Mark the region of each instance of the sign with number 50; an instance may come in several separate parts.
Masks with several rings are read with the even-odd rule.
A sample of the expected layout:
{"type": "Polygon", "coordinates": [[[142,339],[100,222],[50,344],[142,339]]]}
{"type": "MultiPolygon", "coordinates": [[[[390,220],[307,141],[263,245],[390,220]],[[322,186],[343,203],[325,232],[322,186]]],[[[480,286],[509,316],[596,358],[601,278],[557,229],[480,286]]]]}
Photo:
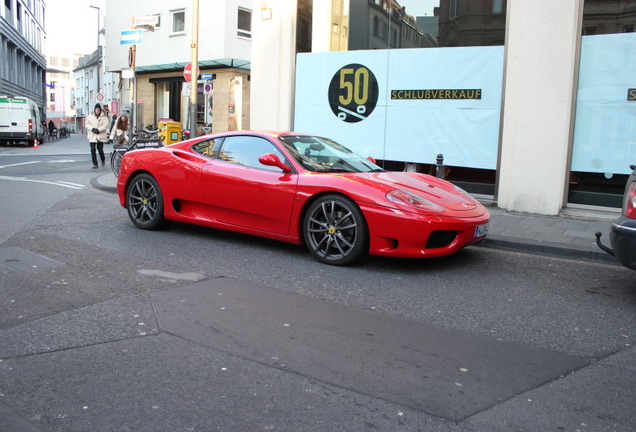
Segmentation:
{"type": "Polygon", "coordinates": [[[373,112],[378,100],[378,84],[375,76],[368,68],[360,64],[350,64],[341,68],[333,77],[330,84],[328,92],[328,98],[331,109],[336,116],[341,120],[349,123],[353,123],[361,121],[365,119],[373,112]]]}

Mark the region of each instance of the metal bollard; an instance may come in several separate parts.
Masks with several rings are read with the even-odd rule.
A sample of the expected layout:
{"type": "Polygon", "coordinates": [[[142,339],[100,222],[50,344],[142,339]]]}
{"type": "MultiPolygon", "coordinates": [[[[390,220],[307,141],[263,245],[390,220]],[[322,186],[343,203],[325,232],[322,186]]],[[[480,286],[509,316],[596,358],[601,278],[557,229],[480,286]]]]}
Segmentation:
{"type": "Polygon", "coordinates": [[[445,169],[443,163],[443,154],[439,154],[437,155],[436,166],[436,177],[439,178],[444,178],[444,173],[445,169]]]}

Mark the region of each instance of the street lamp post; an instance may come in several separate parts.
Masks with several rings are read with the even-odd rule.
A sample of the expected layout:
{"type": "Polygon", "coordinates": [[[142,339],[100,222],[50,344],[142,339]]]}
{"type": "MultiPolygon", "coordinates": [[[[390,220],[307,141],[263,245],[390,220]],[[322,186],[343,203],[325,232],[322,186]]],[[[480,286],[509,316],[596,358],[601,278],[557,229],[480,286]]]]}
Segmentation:
{"type": "Polygon", "coordinates": [[[96,99],[97,101],[97,96],[100,92],[100,82],[101,64],[101,60],[99,40],[100,30],[100,7],[90,5],[89,7],[92,8],[97,9],[97,80],[96,99]]]}
{"type": "Polygon", "coordinates": [[[197,132],[196,126],[197,124],[197,100],[198,78],[198,41],[199,19],[199,0],[193,0],[193,16],[191,54],[191,64],[192,66],[190,96],[189,117],[190,123],[190,137],[197,137],[197,132]]]}

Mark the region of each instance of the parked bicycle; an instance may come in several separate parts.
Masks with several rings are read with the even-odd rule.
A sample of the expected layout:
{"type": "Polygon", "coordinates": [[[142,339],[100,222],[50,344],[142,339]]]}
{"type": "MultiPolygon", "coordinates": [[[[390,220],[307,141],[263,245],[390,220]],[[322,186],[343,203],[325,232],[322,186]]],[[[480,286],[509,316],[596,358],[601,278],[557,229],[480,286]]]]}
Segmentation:
{"type": "Polygon", "coordinates": [[[112,172],[118,177],[123,156],[126,152],[138,149],[147,148],[156,148],[164,146],[163,138],[159,133],[161,129],[154,130],[142,129],[139,131],[132,134],[132,141],[130,145],[122,144],[113,144],[113,150],[110,157],[110,164],[112,172]]]}

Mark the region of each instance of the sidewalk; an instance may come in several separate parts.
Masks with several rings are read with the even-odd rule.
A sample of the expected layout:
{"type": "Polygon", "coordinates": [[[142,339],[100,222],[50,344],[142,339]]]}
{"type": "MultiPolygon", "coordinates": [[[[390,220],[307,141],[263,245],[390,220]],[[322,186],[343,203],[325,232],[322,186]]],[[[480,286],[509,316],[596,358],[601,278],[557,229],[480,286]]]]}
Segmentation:
{"type": "MultiPolygon", "coordinates": [[[[620,209],[594,208],[569,208],[564,210],[560,216],[548,216],[514,213],[497,208],[489,197],[476,196],[482,203],[487,206],[491,214],[490,231],[486,240],[478,245],[482,247],[586,260],[619,265],[618,261],[602,250],[596,245],[595,232],[601,232],[603,242],[609,246],[609,234],[612,223],[620,214],[620,209]]],[[[110,172],[94,179],[93,184],[96,188],[116,193],[116,177],[110,172]]]]}

